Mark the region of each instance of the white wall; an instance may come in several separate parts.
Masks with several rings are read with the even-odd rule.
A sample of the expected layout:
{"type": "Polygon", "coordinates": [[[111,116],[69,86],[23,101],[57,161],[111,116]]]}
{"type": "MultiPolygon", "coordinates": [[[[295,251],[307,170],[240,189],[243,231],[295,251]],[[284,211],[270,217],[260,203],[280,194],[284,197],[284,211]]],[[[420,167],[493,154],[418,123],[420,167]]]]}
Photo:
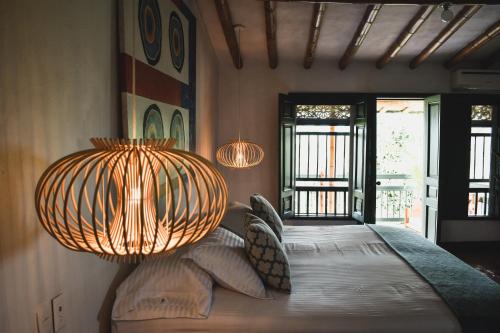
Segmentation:
{"type": "MultiPolygon", "coordinates": [[[[354,63],[345,71],[338,70],[335,62],[315,62],[311,70],[306,70],[298,63],[280,63],[276,70],[271,70],[266,63],[259,63],[250,61],[246,62],[244,68],[240,71],[241,93],[241,133],[244,138],[262,145],[265,152],[265,158],[261,165],[248,170],[235,170],[223,169],[229,188],[231,200],[248,202],[248,196],[257,191],[269,198],[275,206],[278,201],[278,94],[292,92],[387,92],[391,93],[402,92],[414,93],[419,92],[449,92],[449,73],[443,69],[441,65],[426,64],[415,70],[410,70],[406,65],[390,64],[382,71],[376,69],[373,64],[354,63]]],[[[231,64],[220,63],[218,133],[217,140],[218,146],[237,136],[237,72],[231,64]]]]}
{"type": "Polygon", "coordinates": [[[34,332],[35,307],[62,291],[66,300],[67,333],[99,332],[99,313],[108,289],[119,267],[90,255],[68,251],[56,242],[43,230],[36,217],[34,206],[35,185],[42,172],[50,163],[67,154],[90,146],[88,139],[94,136],[118,136],[120,122],[119,117],[116,54],[116,1],[91,0],[47,1],[0,1],[0,246],[0,332],[12,333],[34,332]]]}
{"type": "Polygon", "coordinates": [[[196,95],[197,99],[196,104],[196,147],[197,153],[210,160],[215,162],[216,136],[218,109],[218,91],[219,69],[216,55],[209,38],[207,30],[196,2],[190,0],[187,4],[197,18],[197,88],[196,95]]]}
{"type": "MultiPolygon", "coordinates": [[[[117,55],[116,0],[20,0],[16,1],[0,1],[0,333],[15,333],[34,332],[34,308],[41,303],[48,304],[51,298],[60,292],[65,295],[67,324],[64,331],[70,333],[108,332],[109,328],[109,316],[116,286],[129,269],[102,260],[92,255],[72,252],[62,247],[43,230],[36,217],[33,198],[37,180],[50,163],[69,153],[90,147],[89,137],[115,137],[121,134],[121,127],[118,86],[117,55]]],[[[202,22],[198,21],[197,151],[212,160],[215,147],[218,78],[216,58],[207,36],[202,22]]]]}
{"type": "Polygon", "coordinates": [[[500,224],[498,220],[444,220],[441,224],[441,242],[466,242],[489,241],[500,241],[500,224]]]}

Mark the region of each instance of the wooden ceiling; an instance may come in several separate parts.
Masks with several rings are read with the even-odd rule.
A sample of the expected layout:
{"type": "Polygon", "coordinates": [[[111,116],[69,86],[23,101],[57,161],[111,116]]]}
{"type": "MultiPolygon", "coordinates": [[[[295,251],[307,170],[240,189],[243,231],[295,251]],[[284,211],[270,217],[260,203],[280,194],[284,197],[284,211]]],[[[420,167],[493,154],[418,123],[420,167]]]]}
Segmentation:
{"type": "MultiPolygon", "coordinates": [[[[367,1],[344,1],[340,0],[322,1],[283,0],[277,1],[253,0],[204,0],[198,2],[202,10],[215,8],[217,15],[213,18],[208,14],[209,31],[217,19],[225,41],[225,52],[229,52],[235,68],[242,68],[245,55],[240,48],[234,28],[235,24],[243,23],[246,27],[244,33],[262,34],[262,38],[253,35],[251,53],[266,48],[268,66],[273,69],[279,67],[280,57],[295,58],[301,53],[303,66],[306,70],[312,67],[319,53],[322,59],[330,58],[342,71],[352,65],[359,56],[360,60],[373,62],[373,66],[382,69],[393,61],[405,61],[412,70],[428,61],[440,61],[447,70],[459,67],[464,61],[473,60],[484,68],[492,66],[500,56],[500,5],[492,5],[494,1],[481,1],[481,4],[469,4],[465,1],[454,1],[451,8],[455,15],[449,23],[440,22],[441,9],[436,1],[397,0],[375,3],[367,1]],[[289,50],[292,43],[297,54],[291,55],[289,50]],[[303,35],[307,29],[307,38],[303,35]],[[257,45],[256,40],[262,41],[257,45]]],[[[241,47],[246,44],[243,38],[241,47]]]]}

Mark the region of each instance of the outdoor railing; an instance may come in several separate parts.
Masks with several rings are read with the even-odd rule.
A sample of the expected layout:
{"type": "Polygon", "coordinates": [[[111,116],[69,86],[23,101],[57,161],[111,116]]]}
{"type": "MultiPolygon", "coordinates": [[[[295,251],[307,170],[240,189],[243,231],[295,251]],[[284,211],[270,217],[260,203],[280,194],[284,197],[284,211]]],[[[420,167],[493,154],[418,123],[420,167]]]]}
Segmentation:
{"type": "Polygon", "coordinates": [[[378,175],[377,178],[382,183],[376,189],[376,213],[376,220],[384,222],[403,222],[410,217],[409,216],[414,204],[415,198],[414,190],[415,188],[413,184],[411,184],[413,178],[409,175],[378,175]],[[391,183],[399,183],[396,185],[391,185],[391,183]]]}
{"type": "Polygon", "coordinates": [[[348,208],[348,187],[336,186],[297,186],[295,190],[295,217],[345,217],[349,215],[348,208]]]}

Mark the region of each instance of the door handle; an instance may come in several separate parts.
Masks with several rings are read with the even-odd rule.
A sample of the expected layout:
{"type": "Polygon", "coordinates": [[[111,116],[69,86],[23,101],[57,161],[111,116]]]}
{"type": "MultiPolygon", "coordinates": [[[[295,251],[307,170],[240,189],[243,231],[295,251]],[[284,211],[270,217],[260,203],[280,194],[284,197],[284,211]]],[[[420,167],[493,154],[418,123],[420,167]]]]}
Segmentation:
{"type": "Polygon", "coordinates": [[[376,185],[379,186],[381,185],[381,182],[380,181],[376,181],[376,185]]]}

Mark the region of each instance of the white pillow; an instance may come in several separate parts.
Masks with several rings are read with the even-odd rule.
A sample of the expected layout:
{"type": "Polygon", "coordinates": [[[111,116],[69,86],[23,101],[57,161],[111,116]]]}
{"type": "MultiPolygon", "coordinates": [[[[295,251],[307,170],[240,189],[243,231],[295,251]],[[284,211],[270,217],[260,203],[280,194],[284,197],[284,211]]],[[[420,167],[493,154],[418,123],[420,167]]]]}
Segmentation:
{"type": "Polygon", "coordinates": [[[215,281],[223,287],[242,293],[255,298],[264,299],[270,298],[267,294],[263,282],[251,265],[246,255],[243,239],[230,231],[222,228],[219,228],[199,242],[196,246],[195,246],[182,257],[191,259],[214,278],[215,281]]]}
{"type": "Polygon", "coordinates": [[[190,260],[181,259],[181,254],[174,254],[168,257],[149,260],[140,264],[125,281],[121,284],[116,293],[116,299],[113,307],[112,320],[141,320],[161,318],[207,318],[210,311],[212,299],[212,291],[213,281],[209,274],[201,269],[190,260]]]}

